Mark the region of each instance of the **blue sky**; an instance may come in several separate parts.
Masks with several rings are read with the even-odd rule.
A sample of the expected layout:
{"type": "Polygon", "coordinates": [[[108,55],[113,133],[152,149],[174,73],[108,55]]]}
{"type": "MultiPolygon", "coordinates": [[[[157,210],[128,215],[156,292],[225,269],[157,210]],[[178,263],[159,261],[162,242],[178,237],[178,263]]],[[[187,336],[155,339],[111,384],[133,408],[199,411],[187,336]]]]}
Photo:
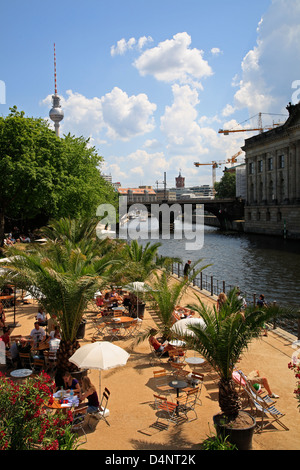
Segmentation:
{"type": "MultiPolygon", "coordinates": [[[[29,116],[48,118],[54,86],[53,46],[56,43],[58,93],[61,97],[65,116],[61,124],[61,135],[68,133],[87,137],[105,159],[102,170],[124,186],[152,185],[156,188],[156,181],[162,182],[166,171],[168,187],[173,186],[180,169],[188,186],[199,184],[211,184],[211,165],[195,168],[193,162],[224,161],[239,151],[246,137],[252,136],[253,132],[234,133],[227,136],[218,133],[219,128],[257,127],[259,112],[263,113],[263,126],[285,120],[287,103],[298,101],[297,87],[300,90],[300,2],[296,0],[224,0],[178,0],[98,0],[49,2],[32,0],[1,0],[1,51],[0,79],[5,85],[5,99],[0,95],[0,113],[5,116],[9,113],[9,107],[15,105],[29,116]]],[[[224,165],[218,170],[217,180],[222,176],[224,165]]]]}

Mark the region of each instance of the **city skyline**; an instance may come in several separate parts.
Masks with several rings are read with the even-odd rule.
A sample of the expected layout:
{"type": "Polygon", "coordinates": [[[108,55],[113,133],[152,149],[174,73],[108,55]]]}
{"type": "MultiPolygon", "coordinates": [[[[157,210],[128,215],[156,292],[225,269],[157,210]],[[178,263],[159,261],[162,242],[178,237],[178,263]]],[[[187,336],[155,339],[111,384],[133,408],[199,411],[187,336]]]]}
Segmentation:
{"type": "MultiPolygon", "coordinates": [[[[255,1],[250,4],[233,0],[225,3],[218,0],[207,2],[200,0],[170,0],[143,2],[136,0],[87,1],[83,4],[76,1],[62,0],[54,14],[51,6],[35,0],[25,4],[19,0],[2,4],[3,25],[0,34],[3,49],[0,78],[5,85],[5,97],[0,104],[0,112],[4,117],[15,104],[26,115],[48,119],[50,127],[55,128],[49,117],[54,89],[53,44],[56,43],[57,89],[64,115],[60,125],[60,136],[70,133],[88,138],[105,160],[101,170],[126,187],[162,183],[166,171],[168,187],[173,187],[180,170],[187,186],[211,184],[212,169],[210,165],[195,168],[194,162],[224,161],[237,153],[247,137],[252,137],[253,132],[232,133],[228,137],[218,133],[218,129],[249,128],[257,127],[259,112],[264,126],[285,121],[288,113],[285,108],[290,101],[297,102],[300,97],[300,73],[298,60],[300,49],[300,4],[295,0],[269,0],[255,1]]],[[[217,172],[217,181],[222,175],[223,165],[217,172]]]]}

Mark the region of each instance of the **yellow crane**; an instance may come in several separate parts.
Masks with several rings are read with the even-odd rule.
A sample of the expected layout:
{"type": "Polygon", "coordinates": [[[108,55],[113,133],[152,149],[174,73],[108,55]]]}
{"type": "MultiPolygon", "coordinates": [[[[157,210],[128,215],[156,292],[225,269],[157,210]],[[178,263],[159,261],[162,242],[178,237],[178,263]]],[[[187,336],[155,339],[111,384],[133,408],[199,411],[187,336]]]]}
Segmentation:
{"type": "Polygon", "coordinates": [[[213,161],[209,163],[206,163],[194,162],[194,164],[196,167],[209,165],[212,166],[212,181],[213,195],[215,195],[215,190],[214,188],[216,180],[216,169],[223,164],[231,163],[232,164],[236,162],[238,156],[243,153],[241,149],[239,152],[238,152],[233,156],[229,158],[225,161],[221,161],[217,162],[218,161],[213,161]]]}
{"type": "MultiPolygon", "coordinates": [[[[278,126],[284,124],[282,123],[273,123],[273,125],[264,127],[262,125],[262,113],[259,113],[258,116],[258,124],[256,128],[251,128],[233,129],[229,130],[219,129],[218,133],[222,133],[225,135],[229,135],[229,133],[242,132],[258,131],[261,133],[266,130],[269,130],[274,129],[275,126],[278,126]]],[[[270,114],[268,113],[263,113],[266,114],[270,114]]]]}

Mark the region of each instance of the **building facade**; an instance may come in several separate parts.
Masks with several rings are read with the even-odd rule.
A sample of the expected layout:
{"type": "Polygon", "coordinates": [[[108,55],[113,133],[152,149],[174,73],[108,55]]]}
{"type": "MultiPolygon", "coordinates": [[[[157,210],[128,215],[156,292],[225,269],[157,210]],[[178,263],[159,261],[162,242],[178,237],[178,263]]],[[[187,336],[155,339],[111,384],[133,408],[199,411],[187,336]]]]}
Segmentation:
{"type": "Polygon", "coordinates": [[[300,102],[296,105],[288,104],[287,109],[290,115],[283,125],[245,140],[245,145],[241,149],[245,151],[246,177],[246,195],[244,232],[261,233],[282,236],[288,238],[300,238],[300,102]]]}

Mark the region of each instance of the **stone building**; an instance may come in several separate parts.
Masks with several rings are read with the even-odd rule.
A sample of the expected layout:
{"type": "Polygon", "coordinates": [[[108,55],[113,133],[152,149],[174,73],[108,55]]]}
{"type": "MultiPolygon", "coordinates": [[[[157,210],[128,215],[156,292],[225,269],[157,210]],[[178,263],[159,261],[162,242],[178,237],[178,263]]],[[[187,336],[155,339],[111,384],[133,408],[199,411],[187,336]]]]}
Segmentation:
{"type": "Polygon", "coordinates": [[[245,232],[261,233],[282,236],[289,238],[300,238],[300,102],[295,105],[290,104],[286,107],[290,115],[284,124],[266,132],[257,135],[245,140],[245,145],[241,149],[245,151],[245,155],[247,185],[245,211],[245,223],[244,228],[245,232]]]}

